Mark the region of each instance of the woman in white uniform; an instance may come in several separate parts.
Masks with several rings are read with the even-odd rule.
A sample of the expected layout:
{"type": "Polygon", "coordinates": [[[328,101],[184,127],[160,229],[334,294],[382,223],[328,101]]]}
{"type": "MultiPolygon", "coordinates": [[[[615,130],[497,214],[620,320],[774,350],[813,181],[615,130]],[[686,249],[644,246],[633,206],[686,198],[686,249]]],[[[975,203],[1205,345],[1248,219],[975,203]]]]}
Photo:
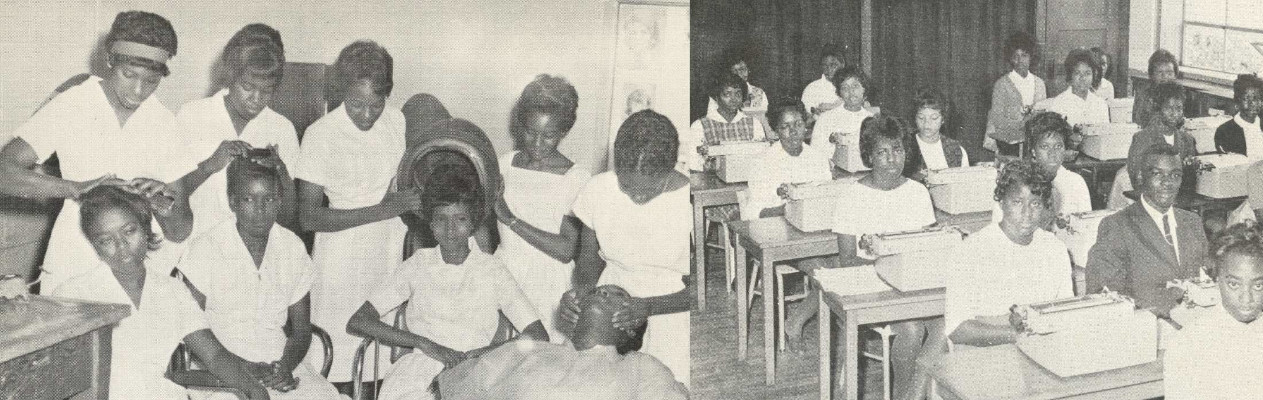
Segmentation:
{"type": "MultiPolygon", "coordinates": [[[[54,98],[14,132],[15,137],[0,152],[0,194],[33,198],[75,199],[99,183],[114,181],[113,176],[141,177],[172,184],[193,166],[185,166],[168,156],[180,146],[172,137],[178,130],[176,119],[152,94],[169,71],[165,62],[177,52],[177,37],[168,20],[155,14],[137,11],[118,13],[102,48],[108,56],[106,76],[94,76],[54,98]],[[61,178],[41,174],[29,169],[55,153],[60,161],[61,178]]],[[[93,264],[97,257],[79,231],[78,202],[67,201],[55,222],[44,260],[41,291],[47,293],[93,264]]],[[[167,197],[175,202],[154,216],[168,242],[181,242],[189,236],[193,221],[180,185],[157,185],[147,179],[143,184],[148,189],[161,188],[161,193],[149,190],[146,195],[167,197]]]]}
{"type": "Polygon", "coordinates": [[[571,205],[591,175],[558,151],[558,146],[574,124],[578,97],[574,88],[563,78],[541,75],[525,87],[514,113],[516,123],[511,125],[519,150],[507,153],[500,158],[499,165],[505,188],[495,207],[502,241],[496,253],[534,306],[552,341],[562,344],[566,337],[556,329],[556,317],[560,298],[570,287],[579,232],[578,222],[570,212],[571,205]]]}
{"type": "Polygon", "coordinates": [[[589,293],[598,285],[617,285],[626,289],[631,296],[629,312],[615,314],[614,322],[620,329],[634,329],[647,318],[648,322],[640,351],[654,356],[670,369],[679,382],[690,385],[690,312],[694,296],[686,275],[690,274],[691,205],[688,178],[673,169],[677,161],[679,141],[674,127],[666,117],[650,110],[634,113],[620,127],[614,145],[615,170],[594,176],[580,193],[573,207],[573,213],[583,223],[575,271],[574,288],[563,297],[563,317],[573,324],[578,312],[577,295],[589,293]]]}
{"type": "Polygon", "coordinates": [[[1068,74],[1066,78],[1069,85],[1065,91],[1058,95],[1035,105],[1035,109],[1051,111],[1064,115],[1071,126],[1087,124],[1109,124],[1109,107],[1107,101],[1096,94],[1095,89],[1099,85],[1102,75],[1101,67],[1097,62],[1091,52],[1085,49],[1075,49],[1070,52],[1065,61],[1065,67],[1068,74]]]}
{"type": "Polygon", "coordinates": [[[163,271],[147,267],[147,255],[162,245],[162,241],[150,228],[150,210],[158,206],[127,189],[116,186],[102,186],[90,190],[81,197],[82,207],[76,210],[82,217],[81,241],[89,243],[99,257],[95,260],[83,260],[87,267],[85,272],[67,281],[54,292],[56,296],[84,300],[128,305],[132,312],[116,326],[112,333],[109,382],[110,400],[165,399],[187,398],[185,389],[164,377],[173,352],[182,341],[214,376],[247,395],[248,399],[269,399],[267,391],[249,368],[249,363],[226,350],[209,329],[205,316],[184,284],[163,271]]]}
{"type": "Polygon", "coordinates": [[[871,82],[865,73],[856,66],[847,66],[837,71],[833,80],[837,94],[843,102],[842,107],[837,107],[822,114],[813,127],[811,137],[811,145],[832,156],[835,166],[848,170],[863,170],[859,148],[859,134],[862,121],[876,114],[866,106],[871,87],[871,82]]]}
{"type": "MultiPolygon", "coordinates": [[[[299,219],[303,229],[317,232],[313,255],[317,267],[312,290],[312,323],[326,327],[344,327],[357,308],[368,298],[377,280],[394,270],[402,260],[403,236],[407,230],[398,215],[420,208],[420,195],[414,192],[388,192],[405,149],[404,120],[401,111],[385,106],[392,87],[392,59],[385,49],[371,41],[356,41],[342,50],[334,66],[336,91],[343,97],[342,105],[311,125],[306,132],[296,174],[299,194],[299,219]],[[328,206],[321,204],[327,196],[328,206]]],[[[356,348],[362,340],[341,329],[330,329],[333,345],[334,362],[329,378],[344,393],[350,393],[350,365],[356,348]]],[[[388,370],[388,363],[383,360],[380,370],[388,370]]]]}
{"type": "MultiPolygon", "coordinates": [[[[1041,168],[1046,178],[1051,178],[1052,190],[1050,207],[1042,226],[1047,230],[1052,230],[1055,217],[1090,211],[1092,207],[1088,187],[1082,176],[1062,166],[1067,142],[1073,131],[1062,115],[1052,112],[1042,112],[1028,119],[1024,127],[1027,136],[1024,157],[1035,162],[1041,168]]],[[[992,212],[992,222],[999,223],[1004,216],[998,201],[992,212]]]]}
{"type": "Polygon", "coordinates": [[[296,232],[295,187],[289,170],[298,162],[299,144],[294,126],[288,119],[272,110],[269,105],[282,77],[285,60],[281,44],[272,38],[280,35],[273,29],[263,24],[251,24],[238,31],[224,49],[221,59],[228,79],[227,86],[212,96],[185,104],[177,115],[189,150],[187,154],[198,167],[181,178],[185,189],[190,195],[190,206],[195,216],[194,237],[232,216],[228,202],[224,169],[234,157],[244,156],[251,149],[268,149],[270,163],[281,173],[277,223],[296,232]]]}

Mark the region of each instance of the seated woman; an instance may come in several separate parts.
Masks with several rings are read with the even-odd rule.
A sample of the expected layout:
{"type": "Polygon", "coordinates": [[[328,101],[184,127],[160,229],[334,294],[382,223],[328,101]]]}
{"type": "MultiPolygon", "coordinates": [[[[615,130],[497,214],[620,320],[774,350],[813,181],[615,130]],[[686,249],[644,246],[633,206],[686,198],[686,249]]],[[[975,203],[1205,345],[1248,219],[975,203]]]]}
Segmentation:
{"type": "Polygon", "coordinates": [[[1047,95],[1044,81],[1029,70],[1036,56],[1034,40],[1026,32],[1015,32],[1005,42],[1003,53],[1004,58],[1013,70],[996,80],[991,95],[991,108],[988,113],[984,147],[995,151],[997,155],[1018,155],[1018,144],[1024,139],[1021,132],[1023,121],[1034,104],[1046,99],[1047,95]]]}
{"type": "MultiPolygon", "coordinates": [[[[738,76],[745,82],[748,89],[748,96],[742,107],[742,111],[749,113],[762,113],[768,111],[769,105],[769,100],[764,90],[750,83],[750,70],[746,58],[740,55],[727,57],[728,61],[725,64],[722,73],[730,72],[738,76]]],[[[718,105],[714,98],[708,100],[708,112],[716,110],[718,105]]]]}
{"type": "Polygon", "coordinates": [[[668,368],[652,356],[628,349],[638,340],[637,331],[616,329],[612,322],[613,314],[624,310],[630,295],[619,286],[605,285],[579,297],[578,322],[565,328],[570,337],[569,343],[559,344],[523,341],[516,345],[502,346],[476,359],[466,361],[452,369],[440,373],[435,382],[442,400],[503,400],[526,399],[571,400],[605,399],[616,400],[655,400],[688,399],[688,393],[684,385],[676,381],[668,368]]]}
{"type": "Polygon", "coordinates": [[[918,91],[913,101],[915,113],[916,134],[911,136],[905,145],[907,160],[903,175],[923,183],[928,171],[965,166],[970,166],[968,154],[959,141],[943,134],[943,127],[951,127],[945,121],[950,112],[949,104],[939,91],[927,88],[918,91]]]}
{"type": "Polygon", "coordinates": [[[1245,155],[1254,160],[1263,160],[1263,131],[1260,127],[1259,114],[1263,109],[1263,80],[1252,74],[1243,74],[1238,76],[1233,85],[1234,100],[1237,109],[1237,113],[1232,120],[1226,122],[1217,128],[1215,135],[1215,145],[1218,150],[1225,153],[1229,152],[1245,155]]]}
{"type": "Polygon", "coordinates": [[[1164,83],[1171,83],[1175,84],[1180,75],[1179,68],[1179,63],[1174,55],[1165,49],[1159,49],[1153,52],[1147,62],[1147,72],[1151,85],[1148,90],[1136,89],[1133,106],[1133,122],[1143,127],[1148,127],[1157,113],[1153,112],[1160,106],[1155,103],[1152,91],[1156,85],[1164,83]]]}
{"type": "Polygon", "coordinates": [[[1257,320],[1263,308],[1263,229],[1251,221],[1226,228],[1212,241],[1211,251],[1221,303],[1203,311],[1201,316],[1178,331],[1168,343],[1164,358],[1164,396],[1171,400],[1204,399],[1222,400],[1252,398],[1263,392],[1263,375],[1258,372],[1263,362],[1263,322],[1257,320]]]}
{"type": "Polygon", "coordinates": [[[520,338],[548,341],[548,337],[531,303],[498,258],[481,251],[473,239],[474,221],[480,220],[484,198],[472,179],[454,169],[439,169],[422,195],[422,212],[438,244],[437,248],[420,249],[381,281],[346,325],[347,331],[358,336],[372,338],[386,345],[419,349],[399,359],[387,376],[378,399],[430,399],[429,384],[440,371],[487,352],[502,344],[493,342],[502,312],[521,332],[520,338]],[[407,301],[407,325],[411,331],[398,329],[380,321],[380,314],[397,308],[407,301]]]}
{"type": "Polygon", "coordinates": [[[710,93],[710,98],[717,103],[717,108],[707,113],[707,115],[693,122],[690,128],[690,139],[682,142],[685,146],[689,171],[701,171],[706,169],[706,147],[732,141],[761,141],[766,139],[763,126],[759,121],[743,112],[742,108],[749,95],[747,83],[734,73],[725,73],[718,78],[710,93]]]}
{"type": "Polygon", "coordinates": [[[1144,152],[1154,144],[1165,143],[1174,147],[1178,153],[1181,161],[1187,163],[1189,158],[1197,155],[1196,139],[1182,128],[1185,121],[1184,114],[1184,89],[1176,83],[1161,83],[1149,90],[1154,108],[1151,123],[1140,131],[1134,134],[1129,148],[1126,166],[1132,187],[1138,187],[1140,173],[1144,168],[1143,160],[1144,152]]]}
{"type": "MultiPolygon", "coordinates": [[[[303,243],[295,234],[276,223],[280,209],[282,180],[288,178],[279,165],[267,164],[271,158],[261,159],[238,157],[228,165],[226,173],[226,190],[232,214],[192,241],[178,268],[189,282],[195,298],[202,304],[212,330],[230,352],[251,362],[254,373],[264,377],[273,398],[288,399],[338,399],[337,391],[317,371],[303,361],[311,342],[310,307],[309,293],[315,269],[303,243]]],[[[193,399],[235,399],[231,393],[194,391],[190,394],[193,399]]]]}
{"type": "Polygon", "coordinates": [[[797,101],[775,105],[768,116],[779,138],[778,143],[768,147],[758,158],[756,162],[758,166],[750,180],[747,198],[742,205],[742,219],[753,219],[780,215],[784,215],[784,201],[781,188],[784,184],[832,180],[832,175],[828,156],[814,147],[804,145],[807,113],[797,101]]]}
{"type": "Polygon", "coordinates": [[[183,283],[154,268],[147,268],[145,263],[148,253],[160,246],[161,240],[150,228],[151,210],[155,205],[126,187],[107,185],[91,189],[79,198],[81,230],[96,251],[100,261],[80,275],[59,286],[53,295],[82,300],[127,304],[132,313],[113,329],[110,362],[109,392],[111,400],[164,399],[186,398],[185,389],[164,377],[174,351],[182,341],[216,377],[243,392],[251,399],[269,399],[268,392],[258,380],[263,377],[251,375],[251,364],[227,351],[214,336],[201,309],[183,283]]]}
{"type": "MultiPolygon", "coordinates": [[[[1088,211],[1092,210],[1088,188],[1082,176],[1063,167],[1063,155],[1068,140],[1073,131],[1062,115],[1052,112],[1042,112],[1027,120],[1025,127],[1027,141],[1025,158],[1035,162],[1042,170],[1045,177],[1051,178],[1052,189],[1051,204],[1045,223],[1053,223],[1053,217],[1088,211]]],[[[991,213],[993,222],[1000,222],[1004,216],[998,203],[991,213]]],[[[1043,225],[1048,229],[1052,225],[1043,225]]]]}
{"type": "Polygon", "coordinates": [[[876,114],[866,106],[872,87],[868,77],[859,67],[851,65],[841,68],[834,76],[832,81],[837,94],[843,104],[820,115],[812,130],[810,144],[816,147],[836,161],[845,157],[847,161],[862,158],[858,147],[861,125],[864,120],[876,114]],[[847,150],[846,154],[835,154],[835,152],[843,149],[847,150]]]}
{"type": "Polygon", "coordinates": [[[1098,85],[1095,86],[1093,93],[1099,97],[1107,101],[1115,98],[1115,89],[1111,81],[1107,79],[1112,71],[1112,57],[1099,47],[1093,47],[1090,50],[1095,60],[1100,67],[1101,73],[1101,78],[1098,85]]]}
{"type": "Polygon", "coordinates": [[[1035,108],[1058,113],[1065,116],[1071,126],[1086,124],[1104,124],[1109,123],[1109,107],[1106,101],[1094,93],[1095,88],[1099,85],[1102,75],[1101,67],[1091,52],[1085,49],[1079,48],[1071,51],[1065,61],[1066,79],[1070,86],[1059,95],[1036,104],[1035,108]]]}
{"type": "MultiPolygon", "coordinates": [[[[936,222],[929,193],[924,185],[901,175],[905,165],[904,133],[908,131],[903,121],[896,117],[878,117],[864,120],[859,143],[864,163],[873,171],[848,188],[838,197],[834,215],[833,231],[837,236],[840,255],[836,258],[813,259],[803,262],[799,269],[809,270],[871,263],[877,257],[870,253],[865,245],[871,234],[919,229],[932,225],[936,222]]],[[[898,399],[921,399],[928,388],[929,378],[928,372],[916,368],[915,360],[927,335],[942,331],[936,318],[928,320],[907,321],[894,324],[897,334],[891,349],[895,372],[894,397],[898,399]]],[[[819,291],[812,290],[807,300],[790,314],[786,323],[786,333],[795,343],[800,339],[803,326],[817,312],[819,291]]]]}
{"type": "Polygon", "coordinates": [[[1010,323],[1010,309],[1013,305],[1073,297],[1072,272],[1067,248],[1055,235],[1040,228],[1052,201],[1052,186],[1042,167],[1032,160],[1018,160],[1005,165],[998,176],[995,196],[1001,207],[1003,219],[972,234],[957,248],[952,258],[954,267],[945,272],[947,293],[945,315],[945,336],[957,351],[973,347],[984,347],[1015,342],[1018,332],[1010,323]]]}

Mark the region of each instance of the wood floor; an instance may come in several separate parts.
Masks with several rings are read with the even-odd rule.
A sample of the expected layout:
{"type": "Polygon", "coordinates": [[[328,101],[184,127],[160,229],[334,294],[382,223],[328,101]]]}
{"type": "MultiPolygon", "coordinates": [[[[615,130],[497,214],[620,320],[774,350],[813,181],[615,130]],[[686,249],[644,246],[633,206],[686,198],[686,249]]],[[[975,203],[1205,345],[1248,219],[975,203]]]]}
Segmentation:
{"type": "MultiPolygon", "coordinates": [[[[724,270],[720,251],[708,248],[707,291],[708,309],[704,312],[694,310],[692,316],[692,394],[694,399],[738,400],[743,399],[819,399],[817,323],[814,319],[805,326],[803,342],[795,348],[779,353],[777,369],[777,384],[766,387],[764,378],[762,302],[756,297],[751,311],[749,355],[745,361],[737,361],[736,300],[735,292],[729,293],[724,287],[724,270]]],[[[860,390],[862,399],[882,399],[880,363],[875,362],[861,362],[862,372],[860,390]]],[[[876,349],[879,345],[874,334],[862,343],[864,349],[876,349]]],[[[841,393],[835,378],[834,398],[841,398],[841,393]]],[[[787,308],[792,309],[799,306],[802,301],[789,303],[787,308]]],[[[834,337],[838,336],[836,321],[834,337]]]]}

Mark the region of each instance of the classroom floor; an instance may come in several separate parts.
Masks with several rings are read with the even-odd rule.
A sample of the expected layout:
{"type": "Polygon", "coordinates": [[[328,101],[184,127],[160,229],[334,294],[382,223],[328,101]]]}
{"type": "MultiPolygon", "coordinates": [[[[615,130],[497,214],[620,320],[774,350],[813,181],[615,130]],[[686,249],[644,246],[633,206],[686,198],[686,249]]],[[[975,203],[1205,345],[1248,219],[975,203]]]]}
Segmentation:
{"type": "MultiPolygon", "coordinates": [[[[798,350],[792,349],[779,353],[777,367],[777,383],[769,388],[764,381],[762,302],[756,297],[751,312],[750,339],[747,361],[737,361],[736,301],[735,292],[729,293],[724,286],[724,270],[721,251],[708,248],[707,261],[707,310],[703,312],[695,310],[692,315],[692,394],[694,399],[721,399],[725,400],[758,399],[819,399],[817,323],[813,318],[804,329],[804,339],[798,350]]],[[[860,388],[862,399],[882,399],[880,363],[861,361],[862,374],[860,388]]],[[[879,349],[880,343],[874,334],[864,340],[863,349],[879,349]]],[[[834,385],[834,398],[842,398],[836,379],[834,385]]],[[[787,308],[798,307],[799,301],[788,303],[787,308]]],[[[835,321],[834,337],[839,335],[835,321]]]]}

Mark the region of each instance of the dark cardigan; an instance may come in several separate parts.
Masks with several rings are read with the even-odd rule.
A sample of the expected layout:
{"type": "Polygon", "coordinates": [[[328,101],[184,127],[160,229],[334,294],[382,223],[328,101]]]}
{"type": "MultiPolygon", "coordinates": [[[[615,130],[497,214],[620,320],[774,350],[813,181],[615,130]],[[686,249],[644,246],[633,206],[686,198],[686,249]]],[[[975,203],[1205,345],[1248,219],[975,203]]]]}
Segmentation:
{"type": "MultiPolygon", "coordinates": [[[[908,177],[914,177],[918,173],[926,168],[925,163],[919,148],[919,143],[916,139],[915,133],[914,135],[907,135],[905,141],[905,149],[906,159],[904,171],[904,175],[908,177]]],[[[940,144],[949,167],[961,167],[964,151],[959,141],[940,134],[940,144]]]]}
{"type": "Polygon", "coordinates": [[[1220,125],[1216,130],[1214,138],[1216,149],[1220,152],[1227,152],[1247,155],[1247,148],[1243,128],[1238,124],[1235,118],[1220,125]]]}

